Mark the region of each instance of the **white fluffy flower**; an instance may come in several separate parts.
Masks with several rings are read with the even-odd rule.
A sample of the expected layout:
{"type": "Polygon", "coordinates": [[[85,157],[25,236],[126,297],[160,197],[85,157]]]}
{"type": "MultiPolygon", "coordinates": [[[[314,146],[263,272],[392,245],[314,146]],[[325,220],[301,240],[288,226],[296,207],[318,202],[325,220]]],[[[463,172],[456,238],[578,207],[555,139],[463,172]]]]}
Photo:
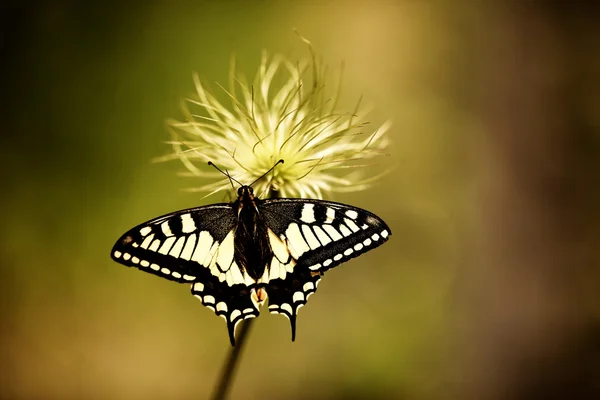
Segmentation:
{"type": "Polygon", "coordinates": [[[213,193],[231,189],[229,179],[206,164],[210,160],[241,183],[250,184],[265,173],[280,159],[286,161],[253,185],[256,195],[263,196],[275,189],[281,197],[300,197],[321,198],[324,191],[353,191],[365,189],[381,175],[365,168],[375,165],[364,161],[383,154],[388,142],[386,134],[389,122],[376,129],[368,130],[368,124],[358,114],[358,106],[350,112],[339,112],[336,107],[339,86],[332,94],[327,94],[322,70],[312,56],[312,61],[295,64],[278,55],[271,58],[265,53],[253,84],[249,85],[243,76],[236,75],[232,65],[229,90],[221,88],[232,104],[228,108],[208,91],[196,75],[194,80],[198,97],[183,102],[187,122],[169,121],[168,126],[173,138],[174,155],[162,159],[179,157],[189,171],[186,175],[198,176],[213,181],[192,190],[213,193]],[[306,80],[307,72],[312,72],[312,79],[306,80]]]}

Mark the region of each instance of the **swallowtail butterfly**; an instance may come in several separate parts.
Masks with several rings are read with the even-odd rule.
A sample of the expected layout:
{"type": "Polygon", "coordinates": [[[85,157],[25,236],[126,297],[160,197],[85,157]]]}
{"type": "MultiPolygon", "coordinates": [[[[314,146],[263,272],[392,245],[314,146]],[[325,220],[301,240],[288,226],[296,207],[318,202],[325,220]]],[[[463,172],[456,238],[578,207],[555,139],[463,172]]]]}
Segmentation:
{"type": "Polygon", "coordinates": [[[193,295],[201,300],[202,304],[226,320],[231,344],[235,345],[234,336],[236,327],[242,320],[259,316],[259,307],[268,298],[269,312],[283,314],[291,321],[292,342],[295,338],[296,320],[299,308],[305,305],[310,295],[314,293],[324,272],[386,242],[391,232],[382,219],[370,212],[356,207],[334,202],[301,198],[261,199],[254,195],[251,185],[241,185],[237,192],[238,197],[234,202],[209,205],[173,212],[141,224],[122,235],[112,249],[111,256],[116,262],[148,272],[176,282],[191,284],[193,295]]]}

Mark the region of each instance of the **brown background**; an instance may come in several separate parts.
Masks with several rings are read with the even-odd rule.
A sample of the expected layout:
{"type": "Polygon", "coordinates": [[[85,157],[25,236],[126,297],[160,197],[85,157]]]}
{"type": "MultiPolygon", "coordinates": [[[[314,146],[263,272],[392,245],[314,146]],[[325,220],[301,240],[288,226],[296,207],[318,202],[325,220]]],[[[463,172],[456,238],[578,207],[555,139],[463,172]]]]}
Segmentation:
{"type": "Polygon", "coordinates": [[[109,259],[110,248],[121,233],[140,222],[169,211],[222,200],[183,192],[179,189],[200,184],[174,175],[183,168],[178,163],[150,164],[151,158],[168,153],[165,118],[180,118],[179,100],[193,91],[192,71],[210,82],[226,82],[230,53],[236,53],[240,67],[252,77],[264,48],[295,59],[307,57],[307,50],[291,29],[299,29],[333,70],[345,61],[343,103],[351,106],[361,94],[374,110],[369,117],[374,126],[393,119],[391,156],[380,160],[379,170],[392,166],[395,170],[369,191],[332,198],[372,210],[387,221],[394,233],[388,244],[329,273],[299,318],[297,341],[291,344],[288,321],[265,313],[256,321],[231,398],[533,399],[600,398],[599,142],[600,112],[600,19],[593,2],[408,1],[246,2],[135,3],[91,5],[70,1],[39,4],[13,1],[1,5],[0,43],[2,222],[0,226],[0,397],[14,399],[176,399],[207,398],[229,347],[224,323],[190,296],[187,288],[119,266],[109,259]]]}

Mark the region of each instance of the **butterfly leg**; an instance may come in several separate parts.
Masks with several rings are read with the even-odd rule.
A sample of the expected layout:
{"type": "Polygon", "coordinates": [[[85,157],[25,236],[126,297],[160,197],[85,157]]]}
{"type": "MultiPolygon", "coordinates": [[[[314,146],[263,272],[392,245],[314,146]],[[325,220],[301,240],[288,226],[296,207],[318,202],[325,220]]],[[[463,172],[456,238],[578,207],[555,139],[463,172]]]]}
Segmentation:
{"type": "Polygon", "coordinates": [[[306,270],[301,271],[296,271],[287,275],[285,279],[274,279],[268,282],[267,290],[269,301],[269,311],[272,313],[282,314],[290,320],[292,332],[292,341],[295,341],[296,323],[296,319],[299,309],[306,304],[309,296],[316,292],[317,286],[322,274],[313,272],[306,270]]]}

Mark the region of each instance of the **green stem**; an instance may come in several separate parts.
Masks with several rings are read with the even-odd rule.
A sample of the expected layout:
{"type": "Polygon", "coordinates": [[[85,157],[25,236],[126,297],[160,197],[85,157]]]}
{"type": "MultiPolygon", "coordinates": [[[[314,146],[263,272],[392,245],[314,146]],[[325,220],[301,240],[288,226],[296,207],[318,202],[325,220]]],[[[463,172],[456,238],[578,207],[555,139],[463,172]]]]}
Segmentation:
{"type": "Polygon", "coordinates": [[[239,362],[238,361],[251,327],[254,321],[254,318],[252,318],[241,322],[242,326],[240,327],[240,331],[236,340],[236,345],[231,350],[225,365],[222,371],[217,388],[212,398],[215,400],[223,400],[227,398],[228,391],[232,385],[234,373],[239,362]]]}

